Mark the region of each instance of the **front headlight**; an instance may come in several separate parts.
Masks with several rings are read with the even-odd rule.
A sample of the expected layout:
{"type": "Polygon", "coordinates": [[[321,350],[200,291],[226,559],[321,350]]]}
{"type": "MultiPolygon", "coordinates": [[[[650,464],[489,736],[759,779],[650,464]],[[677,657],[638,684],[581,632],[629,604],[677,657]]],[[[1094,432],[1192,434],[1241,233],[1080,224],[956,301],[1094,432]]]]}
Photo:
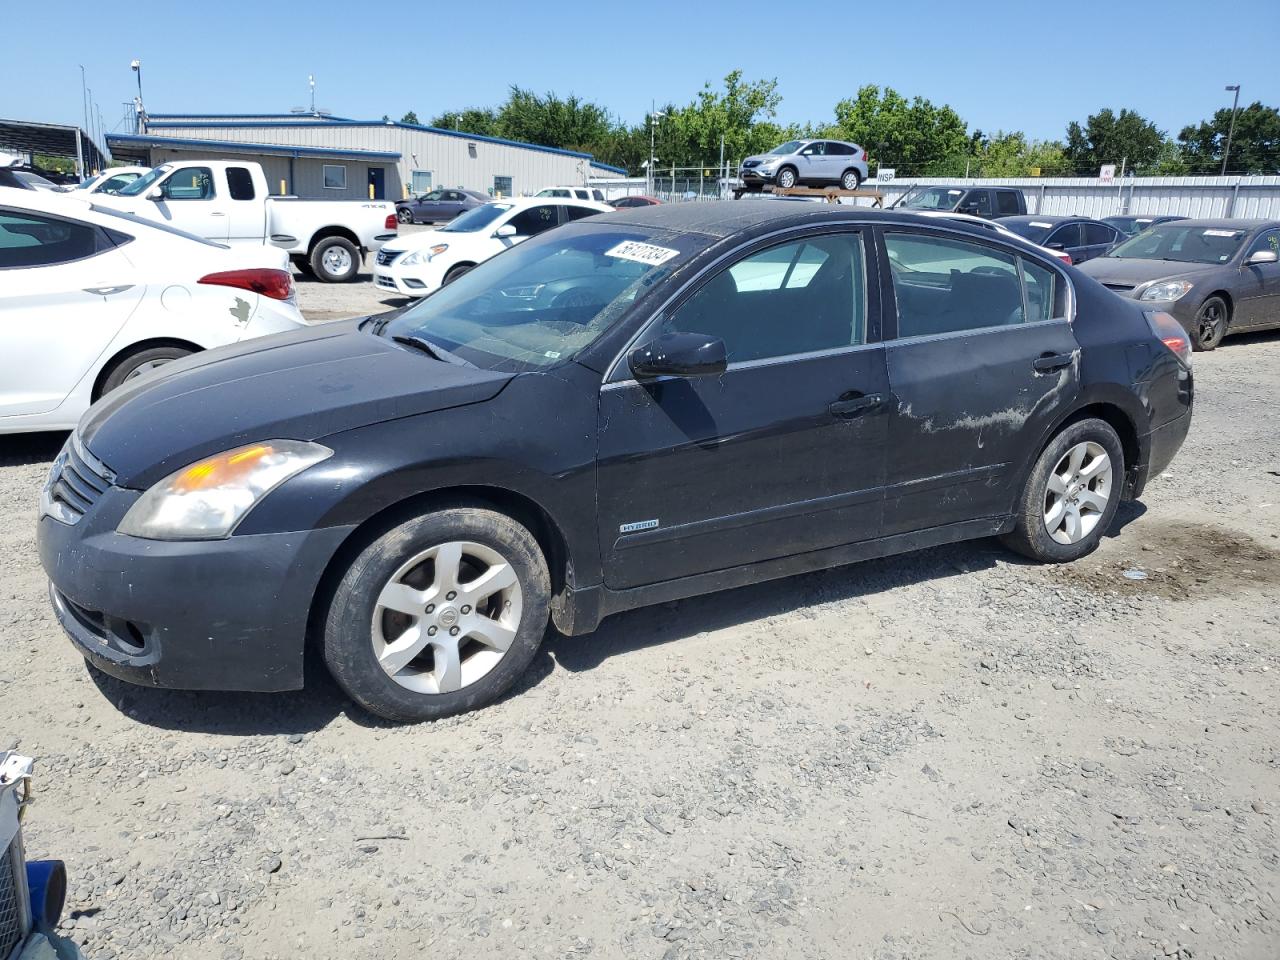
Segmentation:
{"type": "Polygon", "coordinates": [[[1174,301],[1185,295],[1194,286],[1191,282],[1180,280],[1175,281],[1167,281],[1155,283],[1143,291],[1140,297],[1141,301],[1174,301]]]}
{"type": "Polygon", "coordinates": [[[411,252],[401,262],[402,265],[413,265],[417,264],[428,263],[436,256],[443,253],[449,249],[448,243],[440,243],[431,247],[411,252]]]}
{"type": "Polygon", "coordinates": [[[157,540],[193,540],[226,538],[257,503],[278,485],[311,466],[332,456],[333,451],[319,444],[292,440],[269,440],[234,449],[187,466],[154,485],[125,514],[117,529],[122,534],[157,540]]]}

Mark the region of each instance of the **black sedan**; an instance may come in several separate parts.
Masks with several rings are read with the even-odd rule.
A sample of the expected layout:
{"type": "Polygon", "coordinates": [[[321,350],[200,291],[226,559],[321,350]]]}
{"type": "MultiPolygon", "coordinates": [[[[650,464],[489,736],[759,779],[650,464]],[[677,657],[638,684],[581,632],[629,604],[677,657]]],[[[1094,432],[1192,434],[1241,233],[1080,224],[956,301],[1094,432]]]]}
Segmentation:
{"type": "Polygon", "coordinates": [[[1118,229],[1105,222],[1085,217],[1071,216],[1028,216],[997,217],[997,222],[1035,244],[1067,253],[1076,265],[1105,253],[1126,236],[1118,229]]]}
{"type": "Polygon", "coordinates": [[[551,621],[566,634],[586,634],[613,612],[958,540],[999,535],[1013,549],[1045,563],[1070,562],[1095,549],[1123,499],[1136,497],[1177,452],[1191,423],[1192,383],[1188,338],[1171,318],[1119,299],[1072,268],[985,230],[910,214],[818,206],[748,202],[654,206],[579,220],[518,244],[405,310],[199,354],[131,382],[93,406],[56,461],[43,494],[37,536],[56,614],[79,651],[101,671],[144,685],[277,691],[302,686],[304,651],[316,649],[345,691],[371,711],[400,722],[440,717],[492,702],[526,669],[551,621]]]}
{"type": "Polygon", "coordinates": [[[491,201],[491,197],[477,191],[440,188],[418,196],[396,202],[397,219],[401,223],[436,223],[450,221],[462,213],[491,201]]]}
{"type": "Polygon", "coordinates": [[[1149,228],[1112,250],[1108,255],[1086,264],[1082,270],[1115,292],[1173,315],[1191,336],[1195,350],[1212,350],[1230,333],[1280,328],[1280,222],[1254,219],[1181,219],[1149,228]]]}

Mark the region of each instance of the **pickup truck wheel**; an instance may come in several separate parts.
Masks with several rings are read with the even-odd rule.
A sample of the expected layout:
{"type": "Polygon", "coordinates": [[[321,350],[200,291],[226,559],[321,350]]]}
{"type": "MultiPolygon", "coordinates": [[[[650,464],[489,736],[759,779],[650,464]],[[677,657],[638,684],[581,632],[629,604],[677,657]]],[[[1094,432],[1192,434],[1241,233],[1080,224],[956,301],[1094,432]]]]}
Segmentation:
{"type": "Polygon", "coordinates": [[[383,534],[355,557],[331,596],[324,627],[324,658],[333,677],[352,698],[376,715],[397,722],[432,720],[482,707],[501,696],[526,670],[547,631],[550,603],[550,579],[543,553],[530,531],[503,513],[477,507],[462,506],[434,511],[407,521],[383,534]]]}
{"type": "Polygon", "coordinates": [[[310,254],[310,264],[315,275],[319,280],[332,283],[347,282],[355,278],[360,262],[359,252],[354,244],[342,237],[328,237],[317,243],[310,254]]]}
{"type": "Polygon", "coordinates": [[[101,389],[94,398],[95,400],[133,379],[177,359],[190,355],[194,351],[178,346],[162,346],[137,351],[118,360],[103,379],[101,389]]]}

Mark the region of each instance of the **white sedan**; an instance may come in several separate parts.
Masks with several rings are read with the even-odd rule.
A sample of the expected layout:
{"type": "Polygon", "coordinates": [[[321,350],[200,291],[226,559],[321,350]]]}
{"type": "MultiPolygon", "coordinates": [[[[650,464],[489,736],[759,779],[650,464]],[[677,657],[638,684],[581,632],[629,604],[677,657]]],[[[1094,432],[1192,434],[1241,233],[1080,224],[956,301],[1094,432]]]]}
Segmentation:
{"type": "Polygon", "coordinates": [[[83,195],[100,193],[107,194],[115,194],[141,177],[150,172],[151,168],[142,166],[122,166],[107,169],[96,175],[90,177],[70,189],[83,195]]]}
{"type": "Polygon", "coordinates": [[[397,238],[378,252],[373,271],[374,282],[377,287],[410,297],[422,297],[460,276],[471,268],[521,241],[560,224],[602,213],[616,212],[608,204],[576,199],[538,197],[499,201],[482,205],[462,214],[442,228],[397,238]]]}
{"type": "Polygon", "coordinates": [[[0,188],[0,433],[72,428],[93,401],[127,380],[188,354],[262,335],[298,329],[306,324],[297,308],[287,254],[273,246],[232,249],[64,194],[0,188]]]}

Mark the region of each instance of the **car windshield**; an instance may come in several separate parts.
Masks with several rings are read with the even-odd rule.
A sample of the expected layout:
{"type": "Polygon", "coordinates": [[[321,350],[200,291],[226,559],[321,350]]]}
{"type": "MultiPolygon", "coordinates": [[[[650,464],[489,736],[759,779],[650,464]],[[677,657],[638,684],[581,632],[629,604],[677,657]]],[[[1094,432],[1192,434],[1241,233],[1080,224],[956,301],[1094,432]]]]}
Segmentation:
{"type": "Polygon", "coordinates": [[[1217,264],[1229,261],[1243,243],[1248,231],[1240,229],[1190,225],[1174,222],[1151,227],[1122,243],[1107,254],[1108,257],[1124,259],[1148,259],[1195,263],[1217,264]]]}
{"type": "Polygon", "coordinates": [[[1018,220],[1002,219],[1001,225],[1020,236],[1036,244],[1042,244],[1056,224],[1045,220],[1018,220]]]}
{"type": "Polygon", "coordinates": [[[79,190],[85,190],[99,182],[104,178],[103,175],[97,175],[89,178],[78,184],[74,189],[79,190]]]}
{"type": "Polygon", "coordinates": [[[804,141],[793,140],[782,144],[769,151],[766,155],[789,155],[798,151],[804,145],[804,141]]]}
{"type": "Polygon", "coordinates": [[[474,232],[482,230],[513,209],[514,204],[506,203],[488,203],[470,210],[458,216],[447,225],[440,229],[444,232],[474,232]]]}
{"type": "Polygon", "coordinates": [[[396,316],[380,331],[383,336],[419,338],[478,366],[489,369],[522,372],[547,368],[570,359],[608,331],[635,302],[680,266],[707,241],[703,236],[578,223],[567,225],[524,242],[487,261],[396,316]]]}
{"type": "Polygon", "coordinates": [[[119,191],[118,196],[135,196],[144,194],[150,187],[173,169],[168,165],[162,165],[150,171],[119,191]]]}
{"type": "Polygon", "coordinates": [[[931,210],[952,210],[956,207],[964,193],[963,189],[942,187],[932,187],[921,190],[900,205],[906,209],[931,210]]]}

